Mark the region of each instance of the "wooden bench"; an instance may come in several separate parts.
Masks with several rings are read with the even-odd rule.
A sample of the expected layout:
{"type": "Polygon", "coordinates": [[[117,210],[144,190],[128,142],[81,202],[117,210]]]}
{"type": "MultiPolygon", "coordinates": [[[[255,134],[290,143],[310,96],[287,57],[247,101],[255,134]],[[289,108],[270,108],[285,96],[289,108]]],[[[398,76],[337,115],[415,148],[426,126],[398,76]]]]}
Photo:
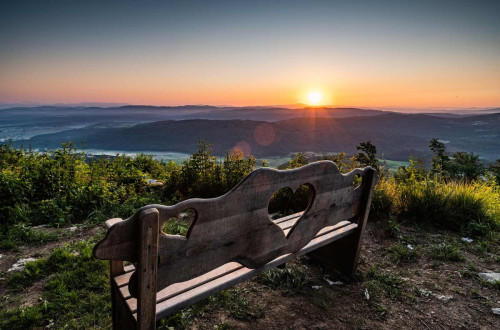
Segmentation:
{"type": "Polygon", "coordinates": [[[309,254],[323,262],[326,268],[350,276],[355,270],[374,186],[377,180],[377,173],[373,168],[356,169],[345,175],[341,174],[333,162],[321,161],[296,169],[282,171],[266,168],[257,169],[246,177],[231,191],[220,197],[209,199],[190,199],[172,206],[150,205],[141,208],[131,217],[125,220],[113,219],[107,221],[108,231],[103,240],[96,244],[93,253],[96,258],[110,260],[110,273],[114,329],[130,328],[151,329],[155,327],[156,321],[209,296],[304,254],[309,254]],[[268,216],[268,205],[273,194],[282,188],[289,187],[294,191],[305,183],[312,192],[307,208],[302,212],[273,220],[268,216]],[[164,223],[188,209],[195,209],[195,217],[186,236],[164,234],[162,230],[164,223]],[[353,182],[356,175],[362,176],[362,184],[355,189],[353,182]],[[124,266],[124,261],[130,262],[129,266],[124,266]]]}

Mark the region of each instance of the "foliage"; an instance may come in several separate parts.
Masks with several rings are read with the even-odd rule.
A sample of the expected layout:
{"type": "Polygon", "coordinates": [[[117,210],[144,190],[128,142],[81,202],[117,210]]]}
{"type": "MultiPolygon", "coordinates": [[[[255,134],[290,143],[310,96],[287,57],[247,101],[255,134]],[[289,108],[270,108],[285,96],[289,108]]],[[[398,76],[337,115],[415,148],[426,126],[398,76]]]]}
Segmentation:
{"type": "Polygon", "coordinates": [[[264,273],[258,277],[257,282],[265,285],[273,289],[281,289],[285,294],[292,295],[304,291],[309,288],[312,279],[305,267],[291,266],[290,267],[280,268],[274,268],[264,273]]]}
{"type": "Polygon", "coordinates": [[[55,235],[46,234],[33,230],[30,225],[47,224],[58,227],[74,223],[103,221],[108,218],[119,217],[124,218],[133,214],[138,208],[148,204],[176,202],[189,197],[215,197],[228,191],[255,168],[255,158],[245,157],[238,149],[228,153],[223,161],[219,161],[211,155],[211,146],[201,141],[198,151],[182,164],[159,161],[150,156],[140,154],[134,157],[124,156],[89,158],[82,153],[77,152],[72,144],[63,144],[62,148],[42,153],[24,149],[16,149],[7,144],[0,145],[0,217],[0,230],[1,248],[13,248],[20,243],[35,243],[58,239],[55,235]],[[163,187],[149,184],[147,179],[154,179],[164,182],[163,187]]]}
{"type": "Polygon", "coordinates": [[[497,188],[481,183],[458,183],[454,182],[444,183],[429,179],[422,181],[414,181],[398,186],[397,202],[401,216],[416,222],[430,223],[440,227],[467,232],[474,235],[485,234],[492,229],[497,230],[500,225],[500,209],[499,200],[500,192],[497,188]],[[484,226],[484,230],[479,229],[484,226]]]}
{"type": "Polygon", "coordinates": [[[377,158],[377,150],[376,146],[371,143],[371,141],[365,141],[367,142],[362,142],[355,148],[362,152],[360,152],[354,156],[354,160],[363,167],[370,166],[380,172],[380,166],[379,162],[377,158]]]}
{"type": "Polygon", "coordinates": [[[100,221],[108,217],[126,216],[145,203],[160,202],[160,193],[158,187],[148,185],[146,179],[151,177],[162,180],[168,179],[169,168],[172,164],[156,161],[151,156],[139,155],[134,158],[125,156],[91,159],[76,151],[73,145],[64,143],[61,149],[40,153],[24,149],[17,150],[6,144],[0,146],[0,153],[2,157],[0,164],[0,197],[2,201],[0,208],[0,237],[9,239],[11,229],[13,224],[24,225],[49,224],[58,226],[87,221],[100,221]]]}
{"type": "Polygon", "coordinates": [[[442,244],[434,245],[430,246],[428,253],[429,257],[433,259],[444,261],[463,261],[466,259],[460,251],[460,247],[454,243],[440,243],[442,244]]]}
{"type": "Polygon", "coordinates": [[[227,153],[224,161],[218,161],[212,154],[212,146],[203,141],[200,141],[197,152],[190,157],[180,166],[171,171],[170,180],[164,185],[163,196],[173,196],[175,201],[193,197],[201,197],[206,198],[219,196],[227,192],[232,188],[255,168],[256,164],[255,158],[251,156],[245,157],[241,151],[235,149],[227,153]]]}
{"type": "Polygon", "coordinates": [[[385,272],[380,269],[381,268],[379,264],[375,264],[375,265],[371,267],[363,274],[366,282],[366,288],[371,300],[379,300],[384,293],[390,298],[399,298],[403,295],[402,288],[405,285],[402,279],[396,275],[390,272],[385,272]]]}
{"type": "Polygon", "coordinates": [[[488,169],[494,176],[497,184],[500,184],[500,159],[497,159],[492,165],[491,163],[488,169]]]}
{"type": "Polygon", "coordinates": [[[446,147],[444,143],[435,138],[432,138],[429,143],[429,149],[435,154],[432,158],[431,173],[434,174],[441,175],[447,172],[449,168],[450,158],[446,152],[446,147]]]}
{"type": "Polygon", "coordinates": [[[479,159],[479,156],[475,154],[461,151],[456,152],[451,156],[447,153],[445,144],[434,138],[430,140],[429,147],[434,154],[432,160],[431,173],[442,179],[449,180],[459,180],[469,182],[474,180],[478,180],[481,176],[485,174],[485,168],[479,159]]]}
{"type": "Polygon", "coordinates": [[[409,262],[414,261],[418,258],[418,254],[417,253],[414,249],[407,246],[408,245],[401,244],[397,244],[392,246],[388,249],[388,251],[392,261],[397,264],[401,263],[402,262],[409,262]]]}

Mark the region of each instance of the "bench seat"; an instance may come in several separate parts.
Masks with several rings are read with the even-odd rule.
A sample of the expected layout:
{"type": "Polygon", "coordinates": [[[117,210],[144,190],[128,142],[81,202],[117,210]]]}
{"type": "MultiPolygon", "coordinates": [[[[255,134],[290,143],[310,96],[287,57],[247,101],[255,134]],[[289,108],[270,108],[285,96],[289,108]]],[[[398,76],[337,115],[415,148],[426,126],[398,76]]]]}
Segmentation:
{"type": "MultiPolygon", "coordinates": [[[[296,253],[290,253],[279,257],[259,268],[255,269],[249,269],[235,262],[228,263],[205,274],[187,281],[173,284],[158,292],[156,296],[156,320],[158,320],[222,290],[226,289],[268,270],[285,263],[297,257],[308,253],[320,247],[328,244],[349,234],[357,229],[358,225],[347,221],[343,221],[338,224],[321,229],[313,240],[296,253]]],[[[119,290],[122,300],[126,302],[127,308],[136,320],[137,318],[137,299],[132,297],[129,292],[128,285],[131,275],[135,269],[133,265],[129,265],[125,267],[125,273],[113,278],[113,283],[119,290]]],[[[292,215],[272,220],[282,228],[286,235],[303,213],[303,211],[292,215]]]]}

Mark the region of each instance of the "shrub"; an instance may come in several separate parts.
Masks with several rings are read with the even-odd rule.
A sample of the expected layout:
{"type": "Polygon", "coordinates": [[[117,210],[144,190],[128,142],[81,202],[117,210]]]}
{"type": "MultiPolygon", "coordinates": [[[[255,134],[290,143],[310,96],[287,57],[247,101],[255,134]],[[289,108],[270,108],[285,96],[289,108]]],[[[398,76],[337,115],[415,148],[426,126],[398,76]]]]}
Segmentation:
{"type": "Polygon", "coordinates": [[[375,220],[386,219],[390,216],[393,210],[395,196],[397,192],[394,182],[384,178],[385,179],[381,179],[374,189],[370,210],[370,218],[375,220]]]}

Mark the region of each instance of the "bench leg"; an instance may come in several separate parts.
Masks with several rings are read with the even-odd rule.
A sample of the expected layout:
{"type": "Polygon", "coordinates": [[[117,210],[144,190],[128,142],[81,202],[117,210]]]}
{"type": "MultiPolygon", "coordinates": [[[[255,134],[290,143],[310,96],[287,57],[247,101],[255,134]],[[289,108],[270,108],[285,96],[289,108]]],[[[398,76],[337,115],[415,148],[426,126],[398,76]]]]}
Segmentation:
{"type": "Polygon", "coordinates": [[[128,307],[123,299],[121,299],[121,294],[116,286],[112,284],[112,297],[113,319],[113,330],[119,330],[123,329],[128,330],[136,329],[137,327],[136,322],[129,310],[128,307]]]}
{"type": "Polygon", "coordinates": [[[359,231],[344,237],[327,245],[310,252],[308,255],[317,260],[323,265],[327,273],[347,279],[351,278],[354,274],[356,269],[357,263],[359,239],[359,231]]]}
{"type": "Polygon", "coordinates": [[[114,282],[113,278],[124,273],[123,265],[123,261],[110,260],[110,278],[112,310],[112,316],[113,328],[114,330],[125,329],[127,330],[136,328],[136,324],[135,320],[131,314],[124,300],[122,299],[121,294],[119,289],[114,282]]]}

